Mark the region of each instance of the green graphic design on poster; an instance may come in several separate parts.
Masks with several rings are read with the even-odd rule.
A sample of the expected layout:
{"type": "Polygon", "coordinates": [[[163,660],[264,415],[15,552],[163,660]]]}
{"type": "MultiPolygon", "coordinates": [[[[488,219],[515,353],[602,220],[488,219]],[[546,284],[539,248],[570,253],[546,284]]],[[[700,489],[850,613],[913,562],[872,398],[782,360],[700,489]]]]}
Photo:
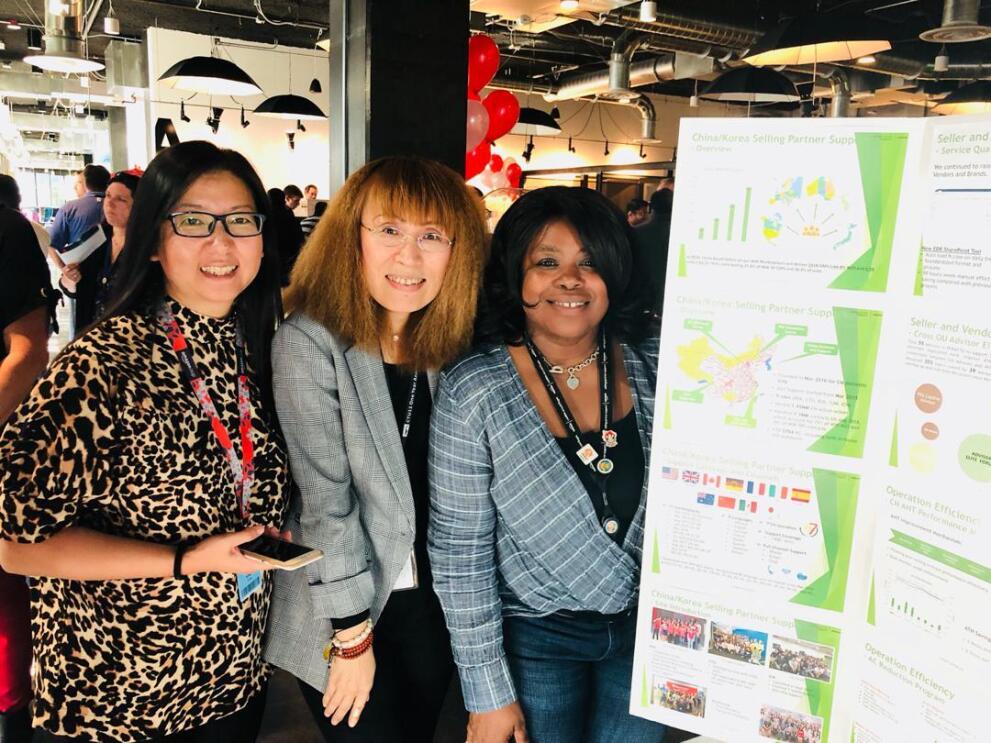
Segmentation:
{"type": "Polygon", "coordinates": [[[681,121],[671,243],[678,251],[667,264],[633,674],[630,685],[634,714],[722,741],[804,740],[819,743],[984,740],[987,664],[991,651],[991,320],[985,310],[991,287],[991,148],[991,116],[923,119],[748,120],[686,119],[681,121]]]}

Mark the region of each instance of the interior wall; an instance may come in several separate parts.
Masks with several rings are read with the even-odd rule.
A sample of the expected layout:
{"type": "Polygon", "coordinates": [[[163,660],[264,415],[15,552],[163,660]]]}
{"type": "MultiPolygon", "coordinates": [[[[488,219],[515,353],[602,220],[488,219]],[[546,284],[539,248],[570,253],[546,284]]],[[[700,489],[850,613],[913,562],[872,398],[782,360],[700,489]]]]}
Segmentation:
{"type": "Polygon", "coordinates": [[[316,184],[321,198],[329,195],[329,121],[325,120],[302,121],[307,131],[296,131],[294,151],[289,148],[285,132],[295,130],[296,121],[255,116],[251,110],[269,96],[291,93],[311,99],[325,114],[330,110],[328,56],[324,51],[281,46],[275,47],[230,39],[220,39],[220,56],[237,64],[262,88],[265,94],[242,98],[196,94],[172,89],[158,82],[158,77],[177,61],[192,56],[210,56],[213,37],[151,27],[147,32],[150,91],[148,126],[152,131],[158,118],[171,118],[181,141],[203,139],[243,153],[257,170],[266,188],[281,188],[292,182],[302,188],[311,183],[316,184]],[[206,123],[211,106],[222,106],[224,110],[218,132],[214,134],[206,123]],[[322,93],[314,94],[307,90],[315,77],[320,82],[322,93]],[[180,101],[184,99],[189,123],[180,120],[180,101]],[[240,123],[241,102],[250,125],[243,129],[240,123]]]}

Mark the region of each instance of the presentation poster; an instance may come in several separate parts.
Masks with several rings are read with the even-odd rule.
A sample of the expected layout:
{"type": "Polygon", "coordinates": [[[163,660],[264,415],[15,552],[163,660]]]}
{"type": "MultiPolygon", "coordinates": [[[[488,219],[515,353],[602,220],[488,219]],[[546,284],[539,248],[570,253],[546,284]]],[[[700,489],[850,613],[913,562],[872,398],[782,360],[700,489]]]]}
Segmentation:
{"type": "Polygon", "coordinates": [[[631,709],[635,714],[727,741],[977,741],[978,696],[991,659],[991,243],[991,118],[934,120],[683,120],[667,275],[631,709]]]}

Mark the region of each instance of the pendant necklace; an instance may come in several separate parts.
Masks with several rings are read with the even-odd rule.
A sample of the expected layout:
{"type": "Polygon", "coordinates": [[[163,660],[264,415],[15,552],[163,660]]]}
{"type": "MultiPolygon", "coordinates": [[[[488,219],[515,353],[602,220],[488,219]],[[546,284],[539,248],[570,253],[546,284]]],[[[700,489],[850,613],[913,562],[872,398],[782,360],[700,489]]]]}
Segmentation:
{"type": "Polygon", "coordinates": [[[565,382],[570,390],[576,390],[580,385],[580,379],[575,375],[580,371],[587,367],[599,358],[600,352],[599,348],[595,348],[589,356],[577,364],[570,366],[566,369],[561,365],[551,365],[548,370],[553,374],[560,375],[567,372],[568,376],[565,382]]]}
{"type": "Polygon", "coordinates": [[[598,474],[598,488],[602,498],[601,526],[608,535],[613,536],[620,531],[620,523],[611,506],[608,495],[608,480],[615,467],[613,460],[609,457],[609,450],[618,445],[618,434],[612,429],[611,410],[611,387],[608,344],[605,331],[601,330],[598,348],[586,359],[579,364],[568,368],[569,376],[567,383],[570,389],[576,389],[579,381],[573,373],[595,361],[599,360],[600,400],[600,418],[601,456],[593,444],[584,442],[577,421],[549,374],[562,374],[564,369],[550,365],[528,335],[524,335],[524,342],[542,383],[551,399],[563,426],[578,447],[575,452],[580,461],[598,474]]]}

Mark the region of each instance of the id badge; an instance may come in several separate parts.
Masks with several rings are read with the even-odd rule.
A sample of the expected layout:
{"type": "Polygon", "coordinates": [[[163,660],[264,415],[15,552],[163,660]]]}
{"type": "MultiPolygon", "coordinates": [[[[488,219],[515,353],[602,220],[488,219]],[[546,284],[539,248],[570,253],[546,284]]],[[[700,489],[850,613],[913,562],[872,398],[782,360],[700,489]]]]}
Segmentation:
{"type": "Polygon", "coordinates": [[[239,599],[243,603],[254,593],[260,589],[262,585],[262,574],[260,570],[252,573],[237,575],[237,582],[239,599]]]}
{"type": "Polygon", "coordinates": [[[401,570],[392,591],[399,591],[410,590],[418,587],[418,578],[415,554],[412,550],[408,559],[401,570]]]}

